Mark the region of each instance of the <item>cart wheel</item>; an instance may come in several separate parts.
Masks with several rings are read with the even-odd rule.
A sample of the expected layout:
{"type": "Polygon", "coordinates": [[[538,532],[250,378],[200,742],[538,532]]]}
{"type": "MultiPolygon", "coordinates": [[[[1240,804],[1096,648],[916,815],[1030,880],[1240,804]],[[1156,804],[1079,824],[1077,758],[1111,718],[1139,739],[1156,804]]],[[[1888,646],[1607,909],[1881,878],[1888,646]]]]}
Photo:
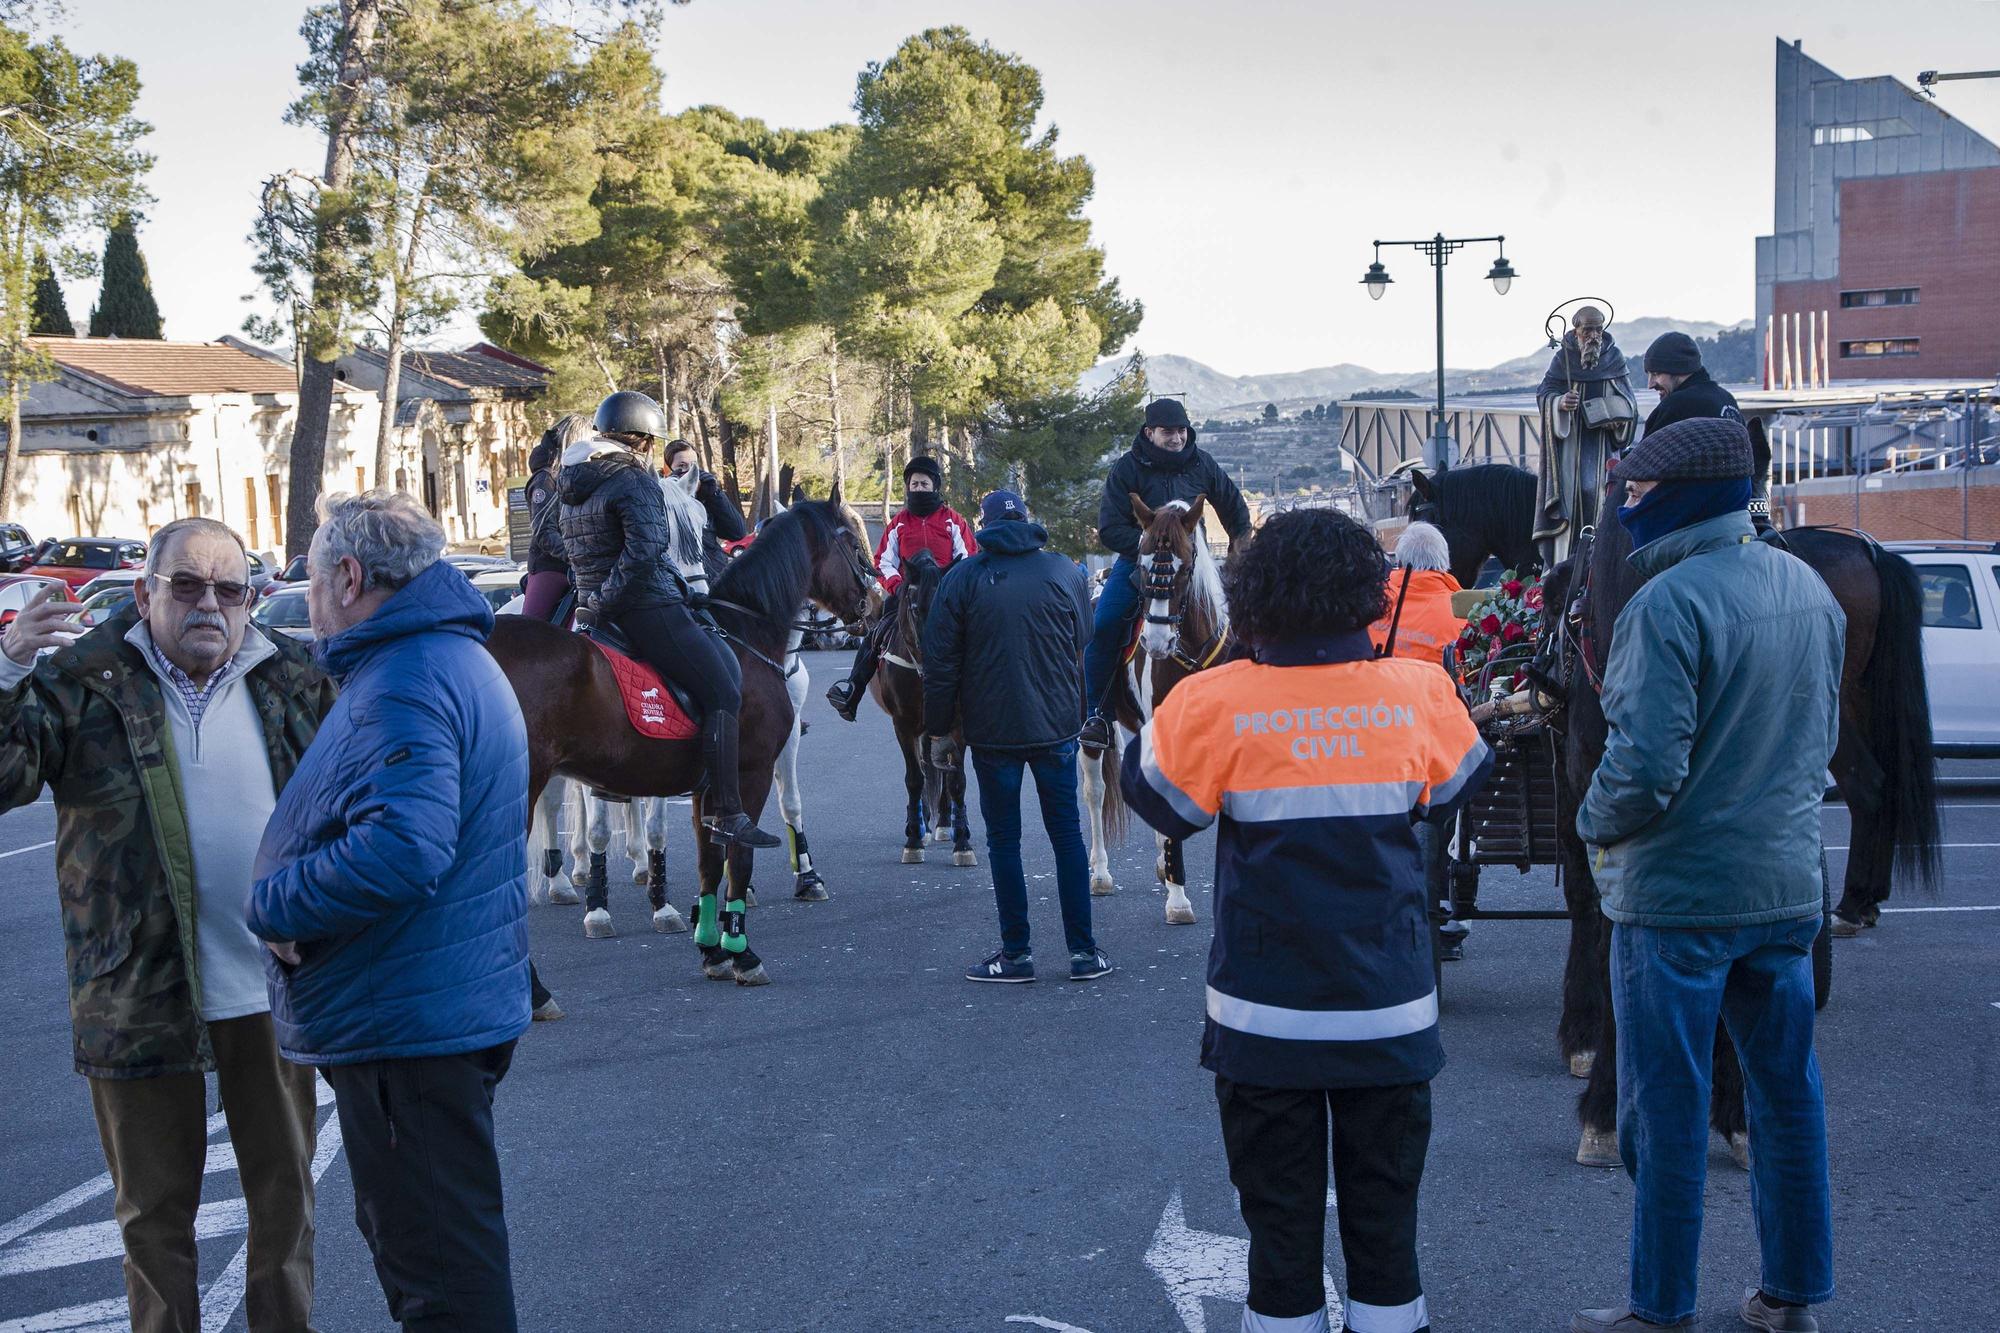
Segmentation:
{"type": "Polygon", "coordinates": [[[1822,928],[1813,943],[1811,954],[1816,1009],[1824,1009],[1830,997],[1833,966],[1832,923],[1832,895],[1825,853],[1822,849],[1820,860],[1823,899],[1822,928]]]}

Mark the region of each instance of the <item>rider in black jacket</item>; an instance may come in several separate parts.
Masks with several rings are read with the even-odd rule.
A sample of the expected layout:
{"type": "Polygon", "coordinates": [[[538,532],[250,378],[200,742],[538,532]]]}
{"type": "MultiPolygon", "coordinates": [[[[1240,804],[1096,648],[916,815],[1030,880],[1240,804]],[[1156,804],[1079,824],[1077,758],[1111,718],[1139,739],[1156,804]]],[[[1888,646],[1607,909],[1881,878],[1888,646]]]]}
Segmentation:
{"type": "Polygon", "coordinates": [[[1698,345],[1687,334],[1671,331],[1654,340],[1644,356],[1648,385],[1662,396],[1644,424],[1645,435],[1674,422],[1694,418],[1718,418],[1744,420],[1734,396],[1714,381],[1702,364],[1698,345]]]}
{"type": "Polygon", "coordinates": [[[577,593],[579,622],[614,621],[640,657],[689,693],[701,714],[704,760],[708,773],[707,822],[716,841],[775,848],[780,841],[756,826],[740,806],[737,753],[741,679],[739,663],[717,634],[694,615],[687,588],[669,556],[669,525],[659,480],[643,457],[665,430],[664,414],[654,401],[639,393],[618,392],[601,402],[594,421],[598,436],[572,445],[562,456],[557,488],[562,502],[561,531],[577,593]]]}

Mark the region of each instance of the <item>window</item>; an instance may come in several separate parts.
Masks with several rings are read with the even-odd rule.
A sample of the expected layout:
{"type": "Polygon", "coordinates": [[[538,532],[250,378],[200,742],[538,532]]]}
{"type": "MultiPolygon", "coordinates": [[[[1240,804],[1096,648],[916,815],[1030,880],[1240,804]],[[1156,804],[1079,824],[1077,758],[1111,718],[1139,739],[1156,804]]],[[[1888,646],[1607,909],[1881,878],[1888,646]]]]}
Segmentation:
{"type": "Polygon", "coordinates": [[[1919,355],[1919,339],[1914,337],[1864,340],[1845,340],[1840,343],[1840,355],[1844,358],[1861,358],[1907,356],[1919,355]]]}
{"type": "Polygon", "coordinates": [[[1923,594],[1922,625],[1927,628],[1980,629],[1981,621],[1973,592],[1971,570],[1962,565],[1920,564],[1916,566],[1923,594]]]}
{"type": "Polygon", "coordinates": [[[1816,146],[1833,145],[1872,141],[1876,139],[1906,136],[1915,133],[1914,128],[1903,117],[1890,117],[1878,120],[1814,126],[1812,143],[1816,146]]]}
{"type": "Polygon", "coordinates": [[[1919,304],[1919,289],[1915,287],[1894,288],[1845,291],[1840,293],[1841,307],[1846,309],[1891,306],[1913,306],[1919,304]]]}

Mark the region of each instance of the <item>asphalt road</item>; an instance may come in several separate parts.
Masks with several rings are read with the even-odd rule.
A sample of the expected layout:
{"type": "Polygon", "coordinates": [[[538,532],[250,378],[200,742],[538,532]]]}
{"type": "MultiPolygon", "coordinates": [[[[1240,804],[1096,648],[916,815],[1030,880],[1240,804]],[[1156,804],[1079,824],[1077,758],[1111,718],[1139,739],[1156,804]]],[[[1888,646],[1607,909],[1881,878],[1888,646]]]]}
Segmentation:
{"type": "MultiPolygon", "coordinates": [[[[498,1103],[521,1320],[524,1330],[1063,1330],[1084,1333],[1234,1329],[1240,1316],[1243,1229],[1227,1179],[1208,1077],[1197,1066],[1211,851],[1205,838],[1189,855],[1201,925],[1168,927],[1152,882],[1150,839],[1135,838],[1114,858],[1120,892],[1096,903],[1099,936],[1120,970],[1097,983],[976,988],[959,974],[996,944],[985,869],[899,864],[901,777],[886,723],[871,705],[850,728],[817,698],[841,658],[819,657],[805,753],[809,830],[833,900],[795,905],[779,858],[770,858],[749,930],[776,983],[759,991],[703,980],[689,937],[652,934],[642,892],[613,881],[618,940],[585,940],[578,907],[531,910],[537,960],[571,1016],[525,1037],[498,1103]]],[[[2000,797],[1965,796],[1946,808],[1948,886],[1936,903],[1898,897],[1880,929],[1838,945],[1834,998],[1819,1030],[1831,1115],[1840,1297],[1823,1311],[1825,1329],[1973,1328],[1992,1322],[2000,1195],[1993,1187],[1993,1130],[2000,1107],[2000,954],[1993,943],[2000,905],[2000,797]]],[[[1561,1330],[1574,1309],[1623,1297],[1630,1190],[1624,1175],[1574,1166],[1574,1094],[1553,1047],[1563,928],[1552,923],[1481,923],[1446,979],[1446,1045],[1422,1215],[1423,1271],[1437,1330],[1561,1330]]],[[[85,1084],[71,1070],[53,864],[54,809],[44,804],[0,817],[0,1054],[8,1131],[0,1139],[0,1332],[124,1327],[117,1245],[85,1084]]],[[[320,1192],[318,1327],[338,1331],[389,1327],[366,1252],[353,1226],[344,1158],[329,1150],[320,1192]]],[[[1757,1270],[1746,1179],[1718,1148],[1712,1157],[1701,1301],[1708,1329],[1734,1329],[1734,1305],[1757,1270]]],[[[240,1189],[225,1157],[213,1156],[202,1255],[211,1329],[240,1329],[240,1189]]],[[[1062,961],[1049,855],[1031,836],[1027,857],[1045,969],[1062,961]]],[[[1488,872],[1483,898],[1494,905],[1554,903],[1549,873],[1488,872]]],[[[691,897],[692,842],[679,824],[668,857],[677,903],[691,897]]],[[[1847,843],[1845,810],[1827,807],[1827,844],[1847,843]]]]}

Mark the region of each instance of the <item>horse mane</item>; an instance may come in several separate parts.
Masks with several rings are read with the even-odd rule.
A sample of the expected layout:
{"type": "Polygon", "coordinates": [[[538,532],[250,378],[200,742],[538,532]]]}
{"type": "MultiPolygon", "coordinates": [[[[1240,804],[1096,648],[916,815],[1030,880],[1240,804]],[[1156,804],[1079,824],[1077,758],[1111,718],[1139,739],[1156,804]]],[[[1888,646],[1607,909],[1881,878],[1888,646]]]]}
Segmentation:
{"type": "Polygon", "coordinates": [[[776,625],[785,625],[795,618],[811,583],[814,546],[832,543],[845,527],[836,509],[826,502],[809,500],[768,518],[757,530],[755,541],[734,558],[715,582],[712,595],[753,609],[776,625]]]}
{"type": "MultiPolygon", "coordinates": [[[[1220,567],[1207,542],[1204,526],[1197,525],[1189,535],[1193,556],[1188,595],[1188,610],[1204,616],[1209,624],[1216,627],[1226,625],[1228,614],[1220,567]]],[[[1183,513],[1191,507],[1186,501],[1174,500],[1162,506],[1156,513],[1183,513]]]]}
{"type": "Polygon", "coordinates": [[[1441,490],[1444,510],[1452,522],[1493,532],[1511,531],[1525,520],[1531,527],[1537,481],[1534,473],[1510,464],[1488,463],[1453,468],[1432,480],[1441,490]]]}

